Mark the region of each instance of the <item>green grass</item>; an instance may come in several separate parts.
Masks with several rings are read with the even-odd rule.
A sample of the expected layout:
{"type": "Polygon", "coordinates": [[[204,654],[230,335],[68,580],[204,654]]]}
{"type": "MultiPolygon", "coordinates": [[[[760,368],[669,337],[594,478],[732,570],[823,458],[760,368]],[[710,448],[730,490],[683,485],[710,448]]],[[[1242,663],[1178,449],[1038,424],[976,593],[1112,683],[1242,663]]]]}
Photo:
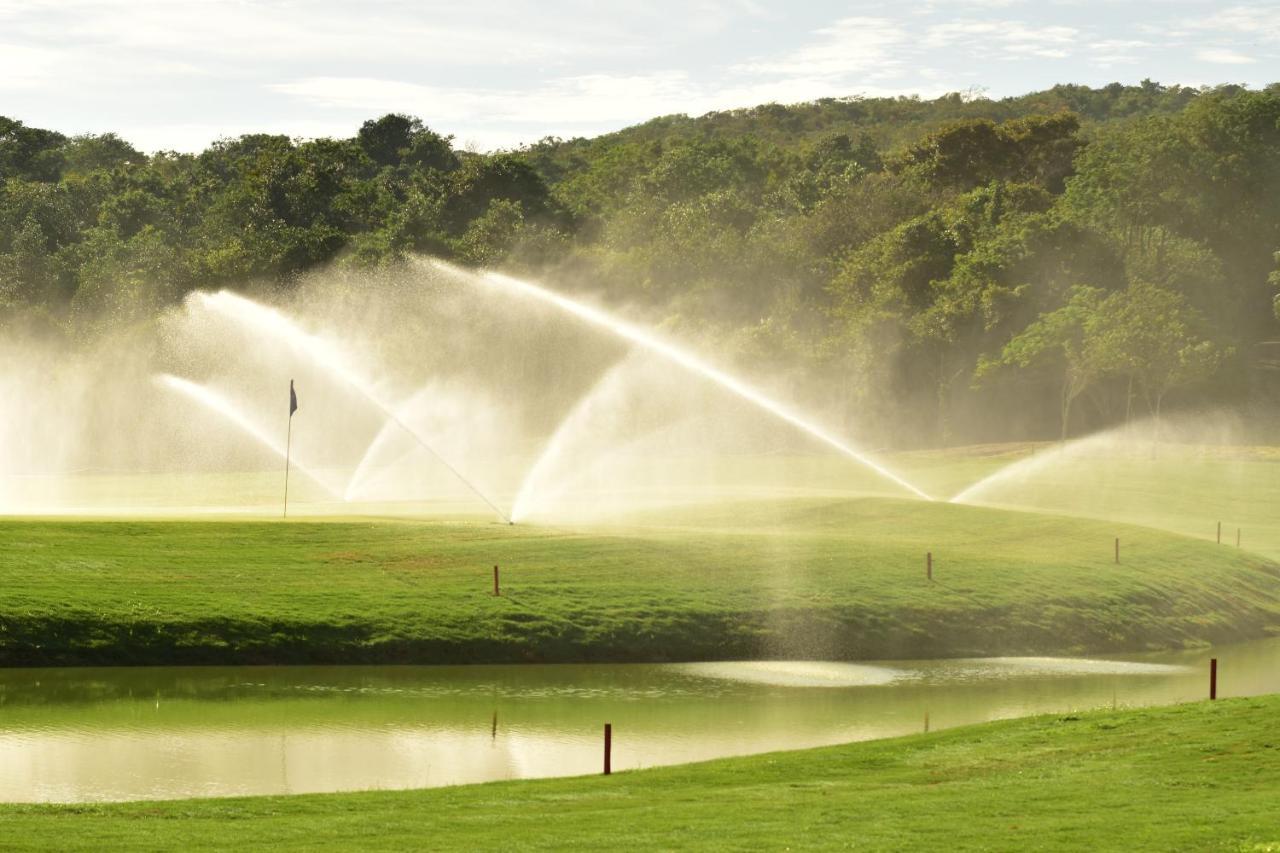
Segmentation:
{"type": "Polygon", "coordinates": [[[857,659],[1121,651],[1234,641],[1263,635],[1280,621],[1280,567],[1255,554],[1167,533],[1082,519],[891,499],[866,498],[769,501],[703,507],[634,517],[627,526],[568,529],[486,523],[385,521],[264,522],[10,520],[0,522],[0,665],[351,662],[648,661],[779,656],[857,659]],[[490,595],[492,565],[502,565],[503,597],[490,595]],[[935,554],[935,583],[924,579],[924,552],[935,554]],[[1112,541],[1122,538],[1123,563],[1113,565],[1112,541]]]}
{"type": "Polygon", "coordinates": [[[73,806],[0,806],[0,836],[9,850],[404,849],[910,849],[1095,850],[1168,849],[1274,850],[1280,847],[1280,737],[1276,732],[1280,695],[1151,709],[1069,714],[993,723],[904,738],[600,776],[490,784],[430,790],[73,806]]]}
{"type": "Polygon", "coordinates": [[[1217,523],[1222,522],[1223,542],[1234,545],[1238,529],[1243,548],[1280,560],[1280,525],[1275,524],[1274,507],[1280,504],[1280,447],[1263,447],[1162,444],[1157,447],[1143,443],[1109,446],[1104,438],[1061,447],[1055,443],[1032,445],[993,445],[902,454],[893,463],[937,497],[947,498],[1000,469],[1027,459],[1033,454],[1047,456],[1046,464],[999,482],[980,495],[979,502],[989,505],[1083,516],[1154,527],[1203,539],[1216,539],[1217,523]]]}

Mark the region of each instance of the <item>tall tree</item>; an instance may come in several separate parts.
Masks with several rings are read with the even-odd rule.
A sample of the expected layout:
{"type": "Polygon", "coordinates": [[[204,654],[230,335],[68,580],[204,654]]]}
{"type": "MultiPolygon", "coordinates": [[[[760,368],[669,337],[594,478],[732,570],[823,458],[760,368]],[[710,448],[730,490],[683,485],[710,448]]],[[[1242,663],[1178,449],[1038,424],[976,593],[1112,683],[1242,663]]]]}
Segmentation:
{"type": "Polygon", "coordinates": [[[379,166],[393,166],[399,164],[412,147],[415,137],[425,129],[420,119],[401,114],[387,114],[380,118],[364,122],[357,133],[356,140],[361,149],[379,166]]]}
{"type": "Polygon", "coordinates": [[[1087,345],[1094,361],[1102,370],[1125,376],[1130,398],[1134,387],[1142,396],[1151,414],[1159,421],[1165,399],[1171,391],[1209,379],[1232,352],[1201,336],[1197,331],[1200,321],[1181,294],[1146,283],[1139,282],[1104,299],[1087,326],[1087,345]]]}
{"type": "Polygon", "coordinates": [[[1076,286],[1065,305],[1040,317],[1011,339],[1002,349],[997,358],[982,360],[976,374],[980,380],[1001,367],[1007,367],[1056,370],[1060,378],[1060,437],[1064,442],[1068,436],[1073,402],[1106,372],[1108,366],[1100,358],[1091,335],[1092,327],[1097,320],[1104,298],[1101,291],[1093,287],[1076,286]]]}

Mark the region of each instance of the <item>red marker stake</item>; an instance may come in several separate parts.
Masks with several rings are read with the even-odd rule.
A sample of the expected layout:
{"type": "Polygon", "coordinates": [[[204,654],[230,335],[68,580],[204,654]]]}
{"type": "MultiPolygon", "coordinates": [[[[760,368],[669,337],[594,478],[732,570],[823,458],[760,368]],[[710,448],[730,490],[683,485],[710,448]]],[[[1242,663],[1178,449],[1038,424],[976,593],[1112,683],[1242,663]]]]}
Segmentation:
{"type": "Polygon", "coordinates": [[[493,570],[493,596],[500,596],[499,573],[499,569],[498,565],[494,565],[493,570]]]}
{"type": "Polygon", "coordinates": [[[1210,692],[1209,696],[1210,700],[1216,700],[1217,696],[1217,678],[1218,660],[1214,657],[1210,662],[1210,692]]]}
{"type": "Polygon", "coordinates": [[[604,775],[611,775],[611,749],[612,733],[611,724],[606,723],[604,727],[604,775]]]}

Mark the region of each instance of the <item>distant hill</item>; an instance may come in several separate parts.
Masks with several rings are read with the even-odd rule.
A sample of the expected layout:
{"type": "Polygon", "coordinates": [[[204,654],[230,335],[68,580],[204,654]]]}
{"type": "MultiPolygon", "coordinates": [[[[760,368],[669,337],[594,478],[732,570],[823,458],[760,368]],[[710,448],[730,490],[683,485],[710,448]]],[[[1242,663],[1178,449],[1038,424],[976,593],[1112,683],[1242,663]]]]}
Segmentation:
{"type": "MultiPolygon", "coordinates": [[[[853,96],[786,105],[771,103],[691,117],[683,114],[663,116],[614,132],[591,138],[547,139],[526,148],[538,157],[545,177],[554,182],[564,176],[563,166],[572,159],[619,144],[753,136],[780,146],[801,147],[829,134],[866,135],[879,148],[892,150],[952,122],[984,118],[998,122],[1035,114],[1074,113],[1086,124],[1116,122],[1145,116],[1177,113],[1206,90],[1180,86],[1166,86],[1147,80],[1136,87],[1115,83],[1099,88],[1064,83],[1040,92],[994,100],[982,96],[980,92],[948,94],[931,100],[916,97],[872,98],[853,96]]],[[[1240,86],[1224,86],[1214,91],[1232,93],[1244,90],[1240,86]]]]}

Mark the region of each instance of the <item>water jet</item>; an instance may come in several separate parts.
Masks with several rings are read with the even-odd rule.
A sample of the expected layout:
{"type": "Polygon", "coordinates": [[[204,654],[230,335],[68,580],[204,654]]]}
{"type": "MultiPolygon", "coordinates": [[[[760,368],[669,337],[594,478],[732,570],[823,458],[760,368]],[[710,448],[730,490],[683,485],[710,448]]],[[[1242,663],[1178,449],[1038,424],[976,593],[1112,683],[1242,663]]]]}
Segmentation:
{"type": "Polygon", "coordinates": [[[233,320],[251,326],[280,339],[309,357],[315,364],[336,377],[355,391],[383,415],[385,419],[406,433],[504,521],[512,521],[495,503],[456,467],[441,455],[424,436],[400,418],[396,406],[385,399],[374,389],[373,384],[352,370],[340,350],[329,342],[300,328],[295,322],[278,311],[239,295],[225,290],[212,294],[202,292],[194,295],[207,308],[233,320]]]}
{"type": "MultiPolygon", "coordinates": [[[[232,423],[282,460],[286,458],[286,449],[263,428],[254,422],[238,407],[224,396],[206,386],[169,374],[158,374],[153,378],[157,385],[181,394],[232,423]]],[[[321,487],[336,499],[343,499],[340,492],[295,458],[292,463],[293,467],[321,487]]]]}
{"type": "Polygon", "coordinates": [[[511,517],[517,520],[523,519],[533,509],[535,498],[556,461],[562,456],[569,442],[569,438],[581,423],[587,420],[597,405],[608,401],[620,380],[625,361],[609,368],[587,393],[583,395],[570,411],[560,422],[535,462],[528,470],[521,484],[512,508],[511,517]]]}
{"type": "Polygon", "coordinates": [[[714,366],[688,351],[658,337],[649,331],[613,316],[604,311],[532,283],[491,271],[472,273],[437,259],[428,259],[424,263],[454,276],[494,286],[509,294],[533,299],[549,305],[646,349],[683,368],[710,381],[865,466],[921,499],[933,500],[927,493],[881,464],[747,383],[714,366]]]}

